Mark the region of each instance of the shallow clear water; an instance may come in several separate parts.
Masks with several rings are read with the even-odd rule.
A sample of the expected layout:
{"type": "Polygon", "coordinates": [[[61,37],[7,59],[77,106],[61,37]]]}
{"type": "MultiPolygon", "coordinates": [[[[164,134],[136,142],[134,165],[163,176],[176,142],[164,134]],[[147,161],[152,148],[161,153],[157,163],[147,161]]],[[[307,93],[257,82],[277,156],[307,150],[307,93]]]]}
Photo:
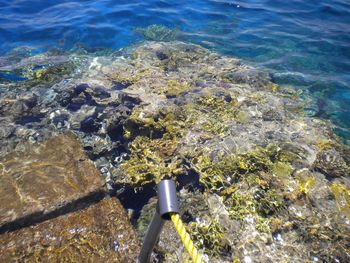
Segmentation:
{"type": "Polygon", "coordinates": [[[331,120],[339,126],[335,131],[349,141],[350,134],[350,4],[347,0],[295,1],[270,0],[254,1],[196,0],[188,1],[182,0],[169,2],[157,0],[141,1],[113,1],[109,0],[99,1],[16,1],[0,0],[0,55],[16,47],[25,45],[37,48],[38,52],[54,47],[69,49],[78,44],[89,47],[120,48],[139,41],[143,38],[134,32],[134,27],[144,27],[154,24],[160,24],[173,28],[178,27],[182,32],[180,40],[194,42],[222,53],[239,57],[255,65],[268,68],[272,77],[276,83],[297,86],[313,96],[315,103],[310,110],[310,114],[331,120]]]}

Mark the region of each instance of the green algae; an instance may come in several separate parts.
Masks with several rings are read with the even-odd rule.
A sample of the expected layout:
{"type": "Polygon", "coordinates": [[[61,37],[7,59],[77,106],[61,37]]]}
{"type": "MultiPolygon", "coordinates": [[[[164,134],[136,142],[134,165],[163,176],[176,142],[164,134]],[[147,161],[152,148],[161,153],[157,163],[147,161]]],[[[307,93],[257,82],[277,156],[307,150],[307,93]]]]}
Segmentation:
{"type": "Polygon", "coordinates": [[[312,190],[316,183],[316,178],[312,175],[308,173],[301,173],[297,175],[297,180],[298,190],[301,194],[306,195],[308,195],[311,190],[312,190]]]}
{"type": "MultiPolygon", "coordinates": [[[[301,120],[302,105],[298,103],[301,95],[297,92],[287,94],[284,89],[270,82],[260,82],[253,84],[254,79],[245,78],[246,72],[240,72],[229,80],[230,84],[221,86],[213,80],[218,79],[214,69],[203,67],[200,78],[176,78],[176,73],[194,70],[195,64],[206,53],[197,50],[185,53],[181,50],[176,52],[157,43],[156,48],[150,57],[161,74],[166,74],[168,78],[149,88],[150,92],[157,94],[160,102],[155,108],[146,104],[135,109],[125,127],[125,138],[132,141],[139,136],[147,137],[152,143],[145,144],[162,144],[164,149],[168,149],[166,140],[174,140],[180,145],[178,152],[163,154],[153,148],[152,152],[167,163],[176,156],[185,161],[181,172],[191,177],[193,170],[199,175],[199,182],[205,193],[217,195],[222,201],[223,214],[228,213],[228,218],[238,226],[243,233],[262,232],[269,238],[273,232],[281,230],[299,232],[292,227],[302,225],[302,223],[285,215],[287,207],[295,205],[296,217],[305,215],[304,207],[297,206],[305,202],[310,208],[316,195],[314,188],[316,184],[322,184],[312,171],[309,176],[300,175],[293,169],[312,168],[312,157],[318,153],[313,140],[307,136],[313,133],[307,130],[304,124],[312,124],[301,120]],[[240,130],[235,127],[245,127],[252,128],[252,133],[258,129],[251,126],[251,115],[259,124],[262,118],[263,125],[261,129],[265,131],[264,122],[269,120],[264,113],[271,114],[274,123],[268,123],[268,129],[273,129],[282,123],[286,123],[286,130],[275,130],[282,135],[271,138],[266,136],[258,143],[254,141],[246,147],[238,148],[243,145],[235,140],[225,140],[240,130]],[[240,83],[239,88],[256,88],[260,83],[264,83],[258,92],[248,92],[244,94],[239,90],[229,90],[236,83],[240,83]],[[274,116],[275,106],[282,106],[285,113],[274,116]],[[303,147],[305,143],[311,141],[311,147],[303,147]],[[218,149],[217,144],[224,145],[226,149],[218,149]],[[258,114],[251,113],[253,106],[258,114]],[[297,131],[291,135],[294,125],[297,131]],[[276,95],[265,94],[263,90],[276,95]],[[263,106],[270,104],[274,107],[263,106]],[[286,103],[280,105],[281,100],[286,103]]],[[[214,222],[223,232],[216,229],[210,233],[197,222],[190,223],[194,232],[202,234],[194,239],[206,245],[200,248],[212,247],[209,241],[204,241],[203,235],[208,240],[221,239],[226,233],[225,222],[219,221],[214,222]]],[[[159,181],[159,172],[151,172],[157,175],[146,179],[140,177],[133,181],[155,183],[159,181]]],[[[222,256],[221,252],[209,255],[213,258],[222,256]]],[[[145,157],[148,153],[136,160],[148,159],[158,159],[145,157]]],[[[170,172],[168,176],[174,178],[179,174],[170,172]]],[[[216,251],[222,251],[221,248],[212,248],[216,251]]],[[[329,150],[334,147],[327,147],[323,150],[329,150]]],[[[216,221],[213,217],[207,222],[216,221]]],[[[146,169],[151,170],[156,167],[152,166],[146,169]]],[[[218,243],[212,246],[218,247],[218,243]]]]}
{"type": "Polygon", "coordinates": [[[340,144],[337,140],[340,140],[336,136],[334,140],[328,139],[324,140],[320,140],[316,142],[316,146],[319,150],[316,160],[314,163],[315,168],[329,174],[329,175],[339,177],[348,175],[350,172],[350,149],[348,146],[340,144]]]}
{"type": "Polygon", "coordinates": [[[293,170],[292,166],[290,164],[283,162],[279,162],[279,161],[275,163],[274,164],[271,172],[276,176],[279,178],[284,178],[288,179],[291,174],[293,170]]]}
{"type": "Polygon", "coordinates": [[[191,85],[190,84],[186,82],[180,83],[179,81],[173,80],[168,80],[167,83],[166,87],[164,87],[161,91],[167,98],[171,98],[178,97],[178,96],[187,92],[191,89],[191,85]]]}
{"type": "Polygon", "coordinates": [[[75,67],[74,67],[73,63],[68,62],[63,64],[54,66],[46,67],[39,69],[33,72],[33,78],[36,80],[46,82],[52,82],[62,78],[63,77],[68,75],[73,71],[75,67]]]}
{"type": "Polygon", "coordinates": [[[161,137],[165,130],[163,123],[155,119],[154,115],[146,115],[143,110],[142,106],[140,106],[135,108],[127,121],[124,126],[124,137],[127,139],[133,139],[139,136],[145,136],[153,138],[154,137],[161,137]]]}
{"type": "MultiPolygon", "coordinates": [[[[247,216],[253,216],[257,230],[263,232],[270,233],[270,223],[268,217],[283,207],[283,201],[282,194],[273,189],[269,189],[274,177],[282,181],[289,178],[293,170],[289,162],[293,161],[299,155],[288,151],[288,147],[271,145],[264,148],[258,147],[251,151],[240,154],[234,153],[223,156],[218,155],[214,161],[210,156],[210,150],[206,149],[183,156],[191,166],[199,175],[199,181],[207,191],[224,196],[226,208],[230,217],[243,223],[247,216]],[[236,190],[242,187],[242,184],[246,184],[250,187],[257,187],[257,193],[248,192],[244,194],[236,190]]],[[[125,127],[126,138],[134,140],[129,144],[131,158],[120,165],[132,184],[139,185],[150,183],[157,183],[164,177],[176,178],[176,176],[184,172],[180,159],[174,159],[175,152],[170,145],[176,145],[177,141],[185,135],[184,130],[194,127],[198,127],[195,120],[199,118],[216,120],[216,123],[224,123],[232,118],[237,117],[235,108],[236,102],[233,98],[226,99],[221,96],[207,95],[198,98],[194,102],[174,111],[161,109],[152,114],[147,115],[141,107],[135,109],[125,127]],[[166,151],[162,154],[161,148],[166,151]]],[[[218,133],[211,130],[206,130],[203,124],[200,128],[207,132],[218,133]]]]}
{"type": "Polygon", "coordinates": [[[213,192],[219,192],[229,185],[226,181],[225,175],[232,176],[231,173],[235,172],[236,168],[234,162],[230,162],[228,167],[225,164],[227,159],[217,163],[212,162],[209,156],[201,153],[199,153],[197,157],[196,157],[191,160],[193,167],[199,175],[199,179],[200,183],[204,185],[206,189],[207,189],[213,192]]]}
{"type": "Polygon", "coordinates": [[[301,89],[297,89],[294,87],[283,85],[284,86],[280,86],[279,88],[281,96],[292,99],[299,99],[303,93],[303,90],[301,89]]]}
{"type": "Polygon", "coordinates": [[[343,213],[350,221],[350,189],[341,183],[333,183],[330,187],[331,190],[334,196],[340,213],[343,213]]]}
{"type": "Polygon", "coordinates": [[[292,161],[291,154],[276,145],[270,145],[264,148],[259,147],[249,152],[240,154],[233,153],[226,156],[219,157],[217,160],[212,160],[209,155],[209,150],[192,155],[191,163],[193,168],[198,172],[200,183],[204,186],[207,191],[218,194],[224,198],[224,205],[229,214],[230,218],[237,220],[244,225],[248,216],[254,218],[256,231],[271,233],[270,226],[270,217],[282,209],[285,205],[283,191],[275,188],[279,184],[282,188],[290,180],[293,169],[290,163],[279,161],[287,159],[292,161]]]}
{"type": "Polygon", "coordinates": [[[149,76],[150,72],[150,70],[146,68],[145,69],[141,68],[143,69],[139,69],[131,74],[127,74],[121,70],[118,70],[110,72],[107,76],[108,79],[113,82],[118,82],[129,86],[134,84],[146,77],[149,76]]]}
{"type": "MultiPolygon", "coordinates": [[[[237,220],[244,226],[246,223],[247,219],[252,218],[254,221],[256,230],[260,232],[269,233],[271,232],[270,227],[270,219],[264,216],[259,213],[259,209],[263,209],[263,204],[258,201],[251,193],[246,192],[236,191],[227,198],[224,203],[227,210],[229,214],[230,218],[237,220]]],[[[265,210],[263,214],[266,214],[265,210]]]]}
{"type": "MultiPolygon", "coordinates": [[[[30,88],[36,86],[36,85],[51,84],[71,75],[75,71],[76,65],[72,62],[69,61],[67,62],[55,65],[45,65],[45,66],[33,64],[26,65],[22,67],[9,71],[5,72],[5,76],[7,74],[13,75],[18,77],[21,81],[17,82],[20,87],[26,88],[30,88]],[[40,67],[39,70],[35,68],[40,67]]],[[[0,81],[2,81],[1,76],[0,81]]]]}
{"type": "Polygon", "coordinates": [[[272,84],[271,89],[271,91],[275,93],[278,92],[279,88],[280,89],[278,85],[276,84],[272,84]]]}
{"type": "Polygon", "coordinates": [[[246,112],[242,111],[238,111],[235,115],[235,119],[237,122],[242,123],[242,124],[247,122],[249,116],[246,112]]]}
{"type": "MultiPolygon", "coordinates": [[[[279,180],[284,181],[289,179],[292,173],[293,169],[290,163],[279,161],[284,159],[288,152],[284,151],[282,156],[279,147],[270,145],[265,148],[257,148],[247,153],[237,154],[233,153],[222,157],[217,160],[212,160],[209,155],[209,149],[203,150],[189,157],[189,161],[200,176],[200,181],[210,192],[218,193],[227,187],[242,180],[246,182],[250,185],[255,185],[257,184],[262,187],[268,182],[266,181],[279,180]]],[[[293,155],[287,155],[290,157],[293,155]]]]}
{"type": "Polygon", "coordinates": [[[338,177],[345,176],[350,173],[350,167],[346,160],[341,154],[340,152],[333,148],[329,148],[331,149],[327,149],[320,151],[317,155],[316,160],[314,163],[314,167],[319,170],[323,171],[325,173],[329,174],[329,175],[338,177]]]}
{"type": "Polygon", "coordinates": [[[329,140],[321,140],[317,141],[316,146],[320,151],[325,150],[329,150],[333,148],[337,147],[337,143],[334,142],[334,141],[327,139],[329,140]]]}
{"type": "Polygon", "coordinates": [[[271,233],[270,226],[270,217],[282,209],[285,205],[282,191],[275,189],[273,185],[279,181],[283,184],[285,177],[291,177],[292,168],[290,164],[279,161],[281,151],[279,147],[271,145],[265,148],[258,148],[245,154],[232,154],[225,156],[213,161],[209,156],[202,152],[197,156],[193,156],[192,163],[192,167],[199,173],[200,179],[200,183],[205,187],[207,191],[218,194],[224,198],[224,205],[229,214],[230,218],[237,220],[244,225],[247,218],[252,217],[255,223],[255,227],[258,232],[271,233]]]}
{"type": "Polygon", "coordinates": [[[243,221],[247,215],[255,214],[256,212],[256,201],[253,196],[249,193],[239,192],[237,191],[233,193],[225,200],[225,204],[228,210],[230,217],[238,220],[243,221]]]}
{"type": "Polygon", "coordinates": [[[265,217],[271,216],[284,207],[284,203],[283,196],[281,190],[273,189],[269,188],[271,189],[261,189],[255,193],[254,197],[257,202],[256,206],[257,208],[257,212],[261,215],[265,217]]]}
{"type": "MultiPolygon", "coordinates": [[[[199,181],[208,192],[216,193],[224,197],[224,203],[230,217],[244,224],[245,218],[250,216],[254,218],[256,230],[261,232],[270,233],[270,224],[269,217],[275,213],[284,206],[282,193],[270,188],[277,180],[282,186],[289,180],[293,170],[290,163],[299,157],[298,150],[288,145],[269,145],[265,147],[258,147],[246,153],[233,153],[226,155],[217,155],[215,159],[210,158],[210,149],[205,149],[183,156],[191,166],[199,175],[199,181]],[[242,193],[245,184],[250,188],[256,188],[257,191],[242,193]]],[[[176,178],[176,176],[184,172],[180,159],[173,159],[174,152],[169,145],[173,145],[184,136],[186,129],[193,127],[216,135],[225,133],[225,129],[219,129],[214,125],[210,124],[207,120],[213,120],[218,126],[237,117],[236,100],[226,96],[202,95],[193,103],[189,103],[182,108],[174,111],[159,109],[154,113],[147,115],[141,107],[135,109],[125,127],[126,138],[134,140],[128,145],[131,150],[130,159],[120,165],[125,174],[134,185],[143,185],[149,183],[157,183],[164,177],[176,178]],[[198,122],[201,123],[201,119],[207,121],[198,126],[198,122]],[[166,151],[161,154],[160,148],[166,151]]],[[[245,118],[238,118],[241,122],[245,118]]]]}
{"type": "Polygon", "coordinates": [[[235,117],[236,111],[237,100],[228,96],[225,97],[221,96],[216,96],[212,94],[199,97],[194,103],[190,103],[186,105],[185,110],[186,114],[191,117],[194,122],[205,131],[209,132],[215,135],[224,136],[229,127],[227,122],[233,121],[235,117]]]}
{"type": "Polygon", "coordinates": [[[187,228],[189,232],[197,248],[203,251],[207,255],[211,258],[217,258],[221,255],[225,253],[229,249],[227,240],[225,240],[225,233],[223,229],[217,220],[208,218],[207,222],[190,222],[187,228]]]}
{"type": "MultiPolygon", "coordinates": [[[[236,115],[236,107],[237,101],[230,97],[226,97],[211,95],[205,95],[199,97],[194,103],[190,102],[181,107],[175,106],[165,108],[161,108],[152,113],[147,113],[142,106],[135,108],[127,122],[124,129],[126,138],[131,139],[138,135],[147,136],[151,138],[158,137],[162,137],[164,133],[167,136],[180,138],[184,136],[189,129],[193,128],[197,129],[199,128],[203,131],[214,135],[225,136],[228,127],[228,123],[233,121],[236,117],[240,122],[244,122],[245,114],[240,114],[236,115]]],[[[168,81],[168,88],[160,91],[168,96],[179,96],[181,93],[186,92],[192,87],[187,83],[181,83],[173,81],[168,81]]]]}
{"type": "Polygon", "coordinates": [[[274,155],[274,159],[285,163],[292,163],[295,161],[303,159],[305,150],[292,143],[284,143],[282,144],[276,145],[272,145],[268,146],[270,153],[271,151],[274,155]]]}
{"type": "Polygon", "coordinates": [[[131,115],[124,126],[124,134],[125,138],[129,139],[133,139],[137,136],[146,136],[152,138],[158,138],[162,137],[173,138],[179,138],[183,136],[186,131],[187,118],[180,109],[176,108],[170,109],[160,109],[155,113],[149,114],[145,112],[142,106],[141,106],[134,109],[131,115]]]}
{"type": "Polygon", "coordinates": [[[143,136],[139,136],[129,143],[130,154],[129,159],[121,163],[120,167],[125,175],[127,182],[132,185],[144,185],[150,183],[159,183],[164,178],[174,178],[183,172],[183,169],[181,165],[182,160],[175,158],[165,158],[173,155],[176,142],[172,141],[157,140],[155,141],[143,136]]]}
{"type": "MultiPolygon", "coordinates": [[[[161,108],[152,113],[147,113],[142,106],[135,108],[132,113],[125,126],[125,138],[131,139],[138,135],[147,136],[151,138],[164,136],[180,138],[184,136],[191,127],[199,128],[214,135],[224,136],[228,128],[227,122],[231,121],[235,118],[236,108],[235,110],[236,100],[229,97],[224,98],[220,96],[208,95],[199,97],[194,103],[187,103],[182,107],[174,106],[166,108],[161,108]]],[[[171,97],[179,95],[191,89],[190,84],[169,80],[166,89],[159,91],[171,97]]]]}
{"type": "Polygon", "coordinates": [[[232,194],[226,199],[224,203],[229,214],[230,218],[237,220],[242,224],[245,225],[247,221],[247,219],[252,218],[254,221],[255,229],[260,232],[271,233],[270,220],[272,215],[273,215],[282,208],[283,208],[284,204],[283,199],[281,193],[277,193],[276,190],[258,190],[253,194],[248,191],[244,191],[238,190],[232,194]]]}

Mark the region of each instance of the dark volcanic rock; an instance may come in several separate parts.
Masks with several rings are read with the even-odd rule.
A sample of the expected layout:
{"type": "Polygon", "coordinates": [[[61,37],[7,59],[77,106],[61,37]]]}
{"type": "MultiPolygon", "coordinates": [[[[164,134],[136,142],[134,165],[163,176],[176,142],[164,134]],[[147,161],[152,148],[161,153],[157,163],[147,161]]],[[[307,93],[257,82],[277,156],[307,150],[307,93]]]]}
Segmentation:
{"type": "Polygon", "coordinates": [[[100,202],[89,207],[83,210],[67,214],[34,226],[7,233],[0,236],[0,262],[134,262],[139,252],[139,245],[135,231],[129,223],[124,209],[117,199],[105,199],[100,202]]]}
{"type": "Polygon", "coordinates": [[[28,146],[29,150],[24,153],[13,153],[6,156],[0,161],[2,171],[0,189],[0,195],[2,199],[2,203],[0,207],[0,229],[5,231],[21,224],[21,220],[33,216],[37,219],[47,214],[72,202],[98,192],[103,192],[103,181],[98,171],[90,160],[86,156],[83,149],[72,133],[64,135],[60,135],[39,146],[28,146]]]}

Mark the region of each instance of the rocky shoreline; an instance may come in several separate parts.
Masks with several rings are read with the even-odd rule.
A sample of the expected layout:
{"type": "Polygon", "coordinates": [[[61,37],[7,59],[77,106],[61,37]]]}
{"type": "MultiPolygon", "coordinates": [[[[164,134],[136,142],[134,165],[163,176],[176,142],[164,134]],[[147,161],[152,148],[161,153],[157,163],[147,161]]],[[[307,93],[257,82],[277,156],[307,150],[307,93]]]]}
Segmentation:
{"type": "MultiPolygon", "coordinates": [[[[17,55],[3,57],[0,63],[0,88],[1,158],[7,161],[14,152],[25,155],[33,145],[40,144],[59,134],[74,133],[89,158],[99,170],[110,195],[117,195],[129,212],[141,238],[150,219],[155,203],[151,197],[155,194],[153,188],[162,178],[171,177],[177,181],[182,215],[189,231],[208,262],[317,262],[346,262],[350,260],[348,247],[350,222],[350,151],[347,145],[342,145],[332,131],[331,123],[304,115],[304,110],[311,102],[306,98],[302,98],[298,91],[272,83],[267,73],[249,66],[234,58],[222,56],[196,45],[173,41],[175,42],[147,42],[106,55],[101,54],[48,52],[37,56],[17,55]],[[16,76],[22,81],[13,81],[9,76],[16,76]]],[[[162,234],[157,249],[160,259],[166,262],[178,262],[189,258],[169,223],[162,234]]]]}

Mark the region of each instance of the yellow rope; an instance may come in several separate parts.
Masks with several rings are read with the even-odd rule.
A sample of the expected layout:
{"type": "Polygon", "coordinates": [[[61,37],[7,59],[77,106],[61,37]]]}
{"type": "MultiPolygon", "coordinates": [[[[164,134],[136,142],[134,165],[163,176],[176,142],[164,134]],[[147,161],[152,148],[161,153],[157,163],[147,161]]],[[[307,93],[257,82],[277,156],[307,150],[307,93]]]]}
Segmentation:
{"type": "Polygon", "coordinates": [[[176,229],[181,238],[182,241],[185,247],[189,253],[194,263],[203,263],[201,256],[197,249],[195,247],[192,240],[191,240],[190,236],[187,232],[178,213],[172,213],[170,214],[171,218],[172,222],[173,222],[176,229]]]}

